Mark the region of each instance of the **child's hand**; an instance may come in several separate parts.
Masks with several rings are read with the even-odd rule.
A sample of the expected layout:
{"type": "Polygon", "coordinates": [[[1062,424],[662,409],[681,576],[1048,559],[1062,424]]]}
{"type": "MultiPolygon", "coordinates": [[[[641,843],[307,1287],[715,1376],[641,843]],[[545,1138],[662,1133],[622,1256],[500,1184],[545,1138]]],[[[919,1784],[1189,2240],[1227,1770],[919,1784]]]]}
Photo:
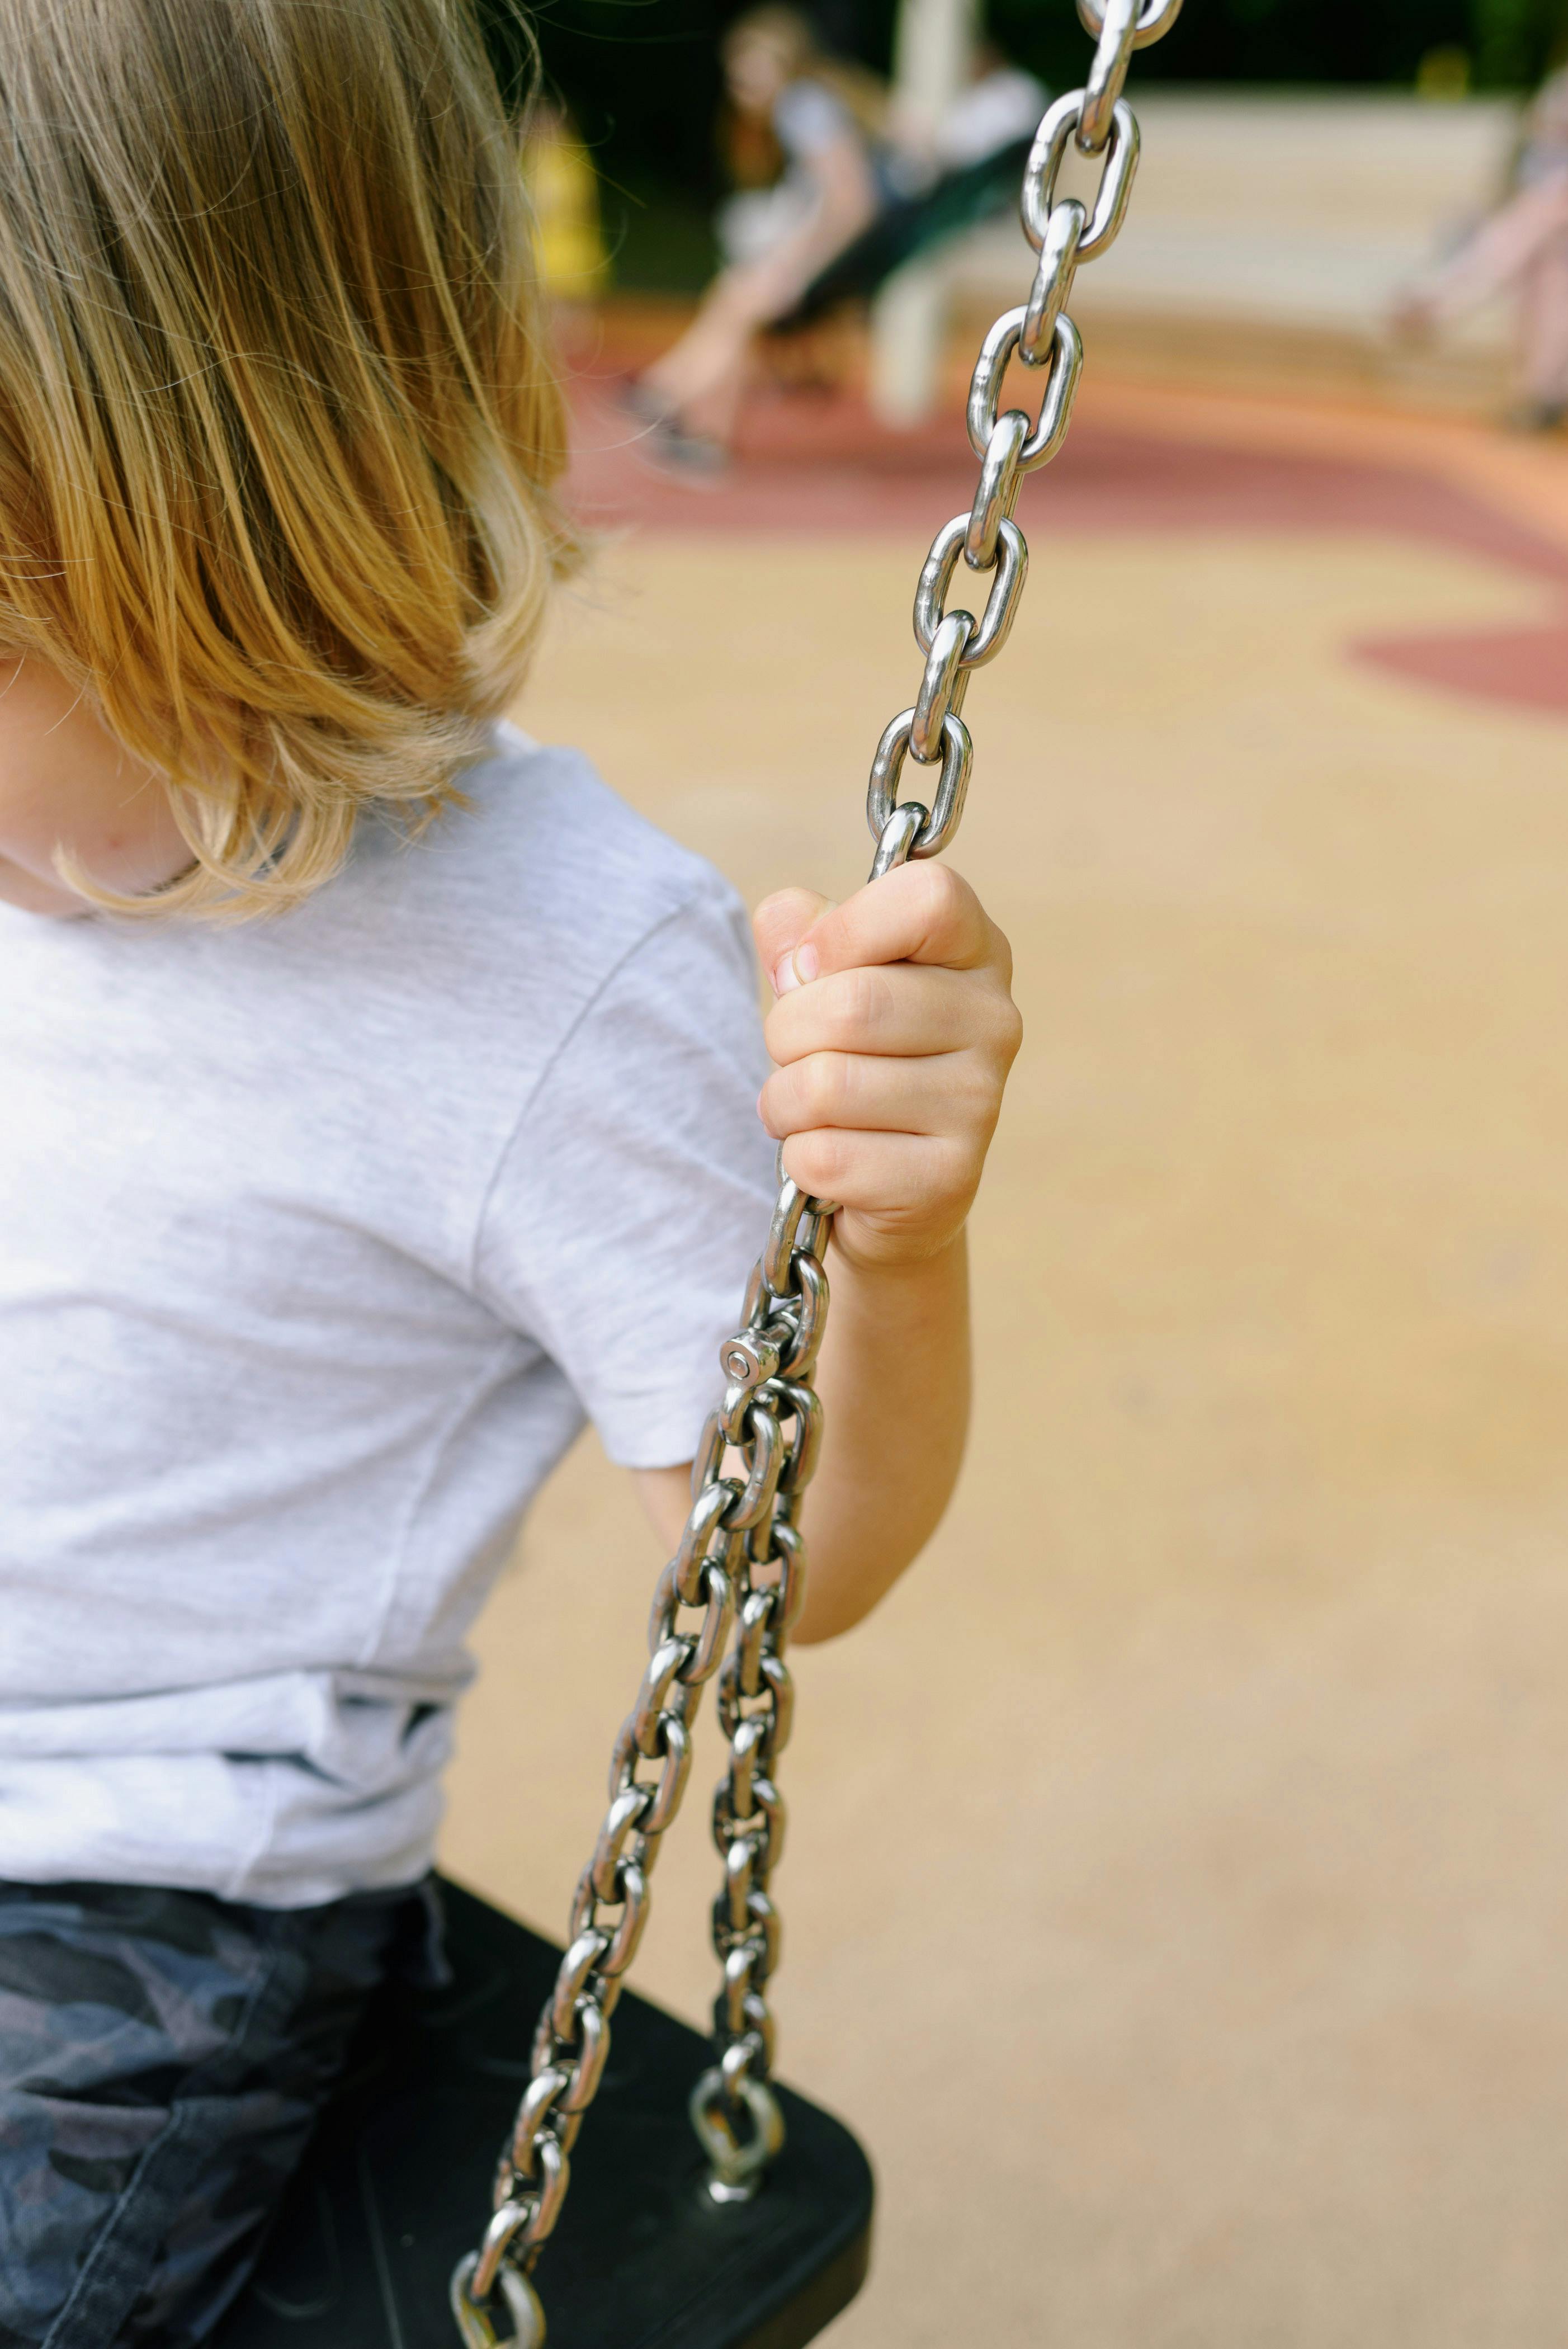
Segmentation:
{"type": "Polygon", "coordinates": [[[758,1101],[763,1123],[784,1145],[785,1171],[809,1192],[841,1203],[835,1245],[854,1262],[880,1267],[933,1257],[958,1235],[973,1201],[1022,1029],[1009,993],[1011,949],[967,884],[943,864],[922,861],[897,868],[837,906],[804,889],[783,890],[762,902],[753,920],[758,950],[778,998],[767,1021],[766,1039],[776,1067],[758,1101]]]}

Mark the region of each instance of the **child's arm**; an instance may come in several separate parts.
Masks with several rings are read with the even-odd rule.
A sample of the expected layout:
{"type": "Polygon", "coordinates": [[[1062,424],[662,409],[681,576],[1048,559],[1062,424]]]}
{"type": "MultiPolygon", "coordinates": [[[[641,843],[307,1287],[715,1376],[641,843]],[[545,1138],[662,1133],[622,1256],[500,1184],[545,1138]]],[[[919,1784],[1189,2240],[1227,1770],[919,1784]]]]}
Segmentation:
{"type": "MultiPolygon", "coordinates": [[[[811,1556],[807,1603],[794,1636],[810,1640],[845,1630],[871,1609],[923,1547],[947,1504],[962,1456],[970,1392],[965,1226],[1022,1028],[1009,993],[1010,949],[968,885],[946,866],[924,862],[902,867],[834,908],[807,891],[789,890],[764,901],[754,920],[758,947],[778,995],[765,1031],[776,1066],[758,1103],[768,1131],[785,1141],[786,1171],[810,1192],[841,1202],[829,1262],[832,1299],[818,1376],[831,1432],[802,1517],[811,1556]]],[[[684,1470],[644,1472],[638,1481],[656,1526],[673,1539],[684,1523],[689,1496],[684,1470]]]]}

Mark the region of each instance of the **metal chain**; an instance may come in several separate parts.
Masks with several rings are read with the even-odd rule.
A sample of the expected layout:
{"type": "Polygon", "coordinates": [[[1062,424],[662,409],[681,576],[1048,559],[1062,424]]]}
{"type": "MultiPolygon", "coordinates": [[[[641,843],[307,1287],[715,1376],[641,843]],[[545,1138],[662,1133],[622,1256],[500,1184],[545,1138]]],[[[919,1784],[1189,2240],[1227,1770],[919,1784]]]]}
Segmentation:
{"type": "Polygon", "coordinates": [[[783,1848],[784,1812],[774,1772],[789,1733],[794,1691],[784,1651],[804,1596],[806,1557],[798,1517],[820,1451],[822,1413],[811,1379],[825,1325],[830,1293],[823,1260],[833,1208],[784,1177],[763,1256],[752,1273],[743,1330],[724,1351],[728,1383],[723,1406],[708,1421],[693,1473],[696,1499],[718,1479],[726,1454],[733,1448],[750,1472],[735,1523],[740,1529],[735,1640],[717,1685],[718,1719],[730,1750],[713,1806],[713,1834],[726,1869],[711,1925],[723,1982],[714,2011],[717,2064],[701,2076],[691,2095],[690,2117],[710,2164],[709,2192],[720,2202],[749,2199],[783,2140],[783,2120],[770,2085],[775,2031],[765,1992],[779,1954],[779,1920],[768,1887],[783,1848]]]}
{"type": "MultiPolygon", "coordinates": [[[[650,1661],[611,1761],[608,1811],[573,1902],[568,1946],[533,2042],[532,2075],[497,2169],[493,2213],[479,2250],[461,2261],[452,2280],[452,2309],[467,2349],[542,2349],[545,2317],[530,2273],[559,2216],[569,2181],[571,2150],[608,2058],[611,2018],[647,1919],[653,1868],[690,1775],[692,1721],[706,1682],[717,1676],[717,1715],[729,1748],[712,1816],[725,1876],[712,1919],[723,1983],[715,2007],[717,2062],[692,2091],[691,2118],[710,2165],[709,2190],[717,2200],[748,2199],[783,2142],[783,2119],[770,2084],[775,2033],[766,1989],[779,1960],[779,1921],[769,1884],[781,1855],[785,1816],[775,1770],[789,1733],[793,1692],[785,1651],[805,1594],[806,1557],[799,1516],[820,1450],[823,1413],[811,1380],[830,1303],[824,1257],[835,1207],[782,1178],[765,1250],[751,1277],[743,1327],[721,1349],[725,1400],[707,1423],[693,1471],[693,1499],[684,1535],[655,1590],[649,1631],[650,1661]],[[498,2294],[511,2331],[496,2330],[498,2294]]],[[[985,338],[972,378],[965,422],[982,471],[972,507],[937,532],[915,588],[914,635],[926,661],[914,704],[890,721],[873,756],[866,808],[876,847],[871,878],[946,848],[960,823],[974,753],[961,710],[971,676],[1003,649],[1027,577],[1027,546],[1012,515],[1023,479],[1056,456],[1067,431],[1082,362],[1081,339],[1065,308],[1077,268],[1109,250],[1124,219],[1139,155],[1139,129],[1120,94],[1131,55],[1171,29],[1182,0],[1077,0],[1098,49],[1085,87],[1057,98],[1040,122],[1026,168],[1020,212],[1038,264],[1027,301],[999,317],[985,338]],[[1103,167],[1092,206],[1054,193],[1068,140],[1103,167]],[[1037,418],[999,407],[1003,378],[1013,358],[1045,376],[1037,418]],[[989,584],[982,616],[945,606],[960,563],[989,584]],[[908,761],[934,775],[928,802],[896,797],[908,761]]]]}

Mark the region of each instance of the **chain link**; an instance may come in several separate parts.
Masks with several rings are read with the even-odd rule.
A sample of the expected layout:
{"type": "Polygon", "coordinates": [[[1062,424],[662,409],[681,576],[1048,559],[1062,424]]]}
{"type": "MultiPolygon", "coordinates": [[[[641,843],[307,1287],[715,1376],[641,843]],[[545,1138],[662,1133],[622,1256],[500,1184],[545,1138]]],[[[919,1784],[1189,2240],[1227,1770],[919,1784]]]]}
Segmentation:
{"type": "MultiPolygon", "coordinates": [[[[804,1596],[808,1560],[799,1516],[820,1451],[823,1413],[811,1380],[830,1303],[825,1257],[835,1206],[803,1192],[781,1173],[766,1248],[751,1277],[741,1328],[720,1350],[726,1389],[693,1462],[693,1501],[681,1541],[657,1583],[649,1625],[649,1664],[613,1753],[607,1812],[573,1901],[568,1945],[532,2044],[532,2075],[498,2167],[490,2226],[452,2279],[452,2311],[467,2349],[542,2349],[545,2318],[530,2273],[558,2218],[570,2182],[570,2152],[609,2056],[611,2018],[647,1920],[653,1868],[690,1775],[693,1714],[710,1679],[727,1753],[711,1817],[724,1873],[712,1922],[722,1982],[715,2008],[716,2062],[693,2088],[690,2117],[710,2164],[709,2192],[721,2202],[749,2199],[783,2142],[783,2117],[770,2085],[776,2030],[767,1993],[779,1957],[779,1916],[770,1889],[786,1834],[776,1769],[789,1736],[794,1689],[785,1654],[804,1596]],[[496,2331],[498,2293],[511,2332],[496,2331]]],[[[1026,167],[1020,207],[1026,233],[1040,259],[1028,301],[999,317],[985,338],[972,378],[965,421],[982,471],[972,507],[936,533],[915,589],[914,634],[925,662],[915,703],[885,728],[873,759],[866,807],[876,850],[871,877],[946,848],[960,823],[974,752],[961,709],[971,676],[1004,648],[1027,578],[1027,545],[1012,514],[1024,475],[1047,464],[1063,444],[1082,367],[1082,344],[1065,306],[1077,268],[1107,251],[1123,222],[1140,151],[1138,128],[1120,94],[1131,54],[1170,29],[1181,0],[1078,0],[1079,16],[1099,42],[1087,86],[1057,100],[1041,121],[1026,167]],[[1093,205],[1054,193],[1068,140],[1103,163],[1093,205]],[[1004,377],[1013,358],[1045,375],[1038,418],[999,405],[1004,377]],[[945,605],[961,560],[987,588],[982,615],[945,605]],[[896,797],[910,762],[935,776],[926,801],[896,797]]]]}
{"type": "Polygon", "coordinates": [[[1109,251],[1125,218],[1140,153],[1139,126],[1120,94],[1131,53],[1162,36],[1175,20],[1182,0],[1078,0],[1078,14],[1099,42],[1088,86],[1056,99],[1039,123],[1026,167],[1019,207],[1026,236],[1040,258],[1028,299],[998,317],[985,337],[974,368],[966,406],[966,433],[982,469],[971,510],[945,523],[932,543],[914,593],[913,632],[926,661],[914,707],[891,720],[875,752],[867,796],[868,824],[879,846],[872,877],[894,864],[943,852],[956,832],[972,765],[972,739],[959,714],[969,676],[1001,652],[1016,618],[1027,573],[1027,546],[1013,514],[1024,476],[1048,464],[1065,440],[1081,372],[1082,340],[1065,307],[1078,267],[1109,251]],[[1092,205],[1055,192],[1069,140],[1102,163],[1092,205]],[[1015,357],[1026,370],[1045,372],[1038,415],[1000,406],[1004,379],[1015,357]],[[962,555],[967,572],[987,582],[983,615],[945,606],[962,555]],[[897,786],[911,760],[917,769],[938,770],[929,802],[896,800],[897,786]]]}

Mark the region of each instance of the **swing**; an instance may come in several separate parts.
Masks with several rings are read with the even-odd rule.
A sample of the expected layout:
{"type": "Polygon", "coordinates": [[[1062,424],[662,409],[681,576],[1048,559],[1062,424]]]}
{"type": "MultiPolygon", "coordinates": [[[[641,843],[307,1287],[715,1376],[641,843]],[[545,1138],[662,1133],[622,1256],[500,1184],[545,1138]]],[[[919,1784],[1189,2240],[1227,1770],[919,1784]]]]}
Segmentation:
{"type": "Polygon", "coordinates": [[[811,280],[789,311],[769,323],[769,336],[786,336],[814,325],[844,304],[869,299],[899,267],[954,240],[1002,211],[1027,160],[1032,141],[1026,138],[1009,144],[967,166],[944,174],[919,195],[896,199],[811,280]]]}
{"type": "MultiPolygon", "coordinates": [[[[655,1592],[647,1671],[612,1756],[609,1808],[575,1899],[564,1952],[456,1887],[446,1887],[454,1982],[436,1993],[391,1985],[372,2003],[341,2084],[287,2195],[254,2275],[217,2334],[220,2349],[435,2349],[456,2335],[467,2349],[542,2349],[546,2320],[532,2274],[544,2246],[554,2338],[568,2349],[800,2349],[850,2302],[868,2270],[872,2190],[866,2158],[841,2124],[773,2082],[773,2024],[766,1991],[778,1960],[779,1919],[769,1889],[784,1835],[775,1768],[789,1734],[793,1690],[784,1651],[804,1593],[805,1553],[797,1520],[820,1443],[821,1412],[810,1380],[829,1305],[824,1257],[834,1208],[784,1180],[739,1331],[720,1350],[726,1393],[698,1447],[687,1527],[655,1592]],[[720,1973],[713,2045],[622,1986],[647,1917],[652,1868],[689,1775],[691,1717],[710,1678],[728,1754],[712,1813],[723,1872],[712,1925],[720,1973]],[[601,2096],[608,2125],[573,2151],[588,2106],[601,2096]]],[[[975,367],[965,421],[982,472],[973,506],[937,533],[916,586],[913,629],[926,662],[916,700],[883,730],[868,792],[873,877],[948,846],[961,818],[973,750],[961,711],[971,673],[1002,650],[1026,577],[1027,551],[1012,512],[1023,480],[1061,447],[1081,366],[1081,344],[1064,306],[1078,265],[1107,250],[1122,222],[1138,156],[1138,128],[1120,94],[1131,54],[1169,30],[1181,0],[1077,0],[1097,48],[1086,87],[1055,101],[1037,129],[1024,171],[1022,223],[1040,260],[1027,301],[995,322],[975,367]],[[1068,140],[1103,164],[1093,208],[1054,193],[1068,140]],[[1013,355],[1045,377],[1038,421],[998,403],[1013,355]],[[944,605],[960,558],[990,581],[982,617],[944,605]],[[931,777],[930,804],[896,795],[908,760],[931,777]]]]}
{"type": "MultiPolygon", "coordinates": [[[[452,1982],[438,1992],[392,1987],[367,2017],[343,2085],[284,2203],[263,2268],[221,2337],[228,2349],[410,2349],[448,2341],[449,2282],[489,2199],[495,2146],[510,2135],[520,2084],[529,2080],[533,2017],[550,1995],[561,1951],[452,1884],[442,1885],[452,1982]]],[[[574,2157],[572,2203],[550,2253],[551,2320],[555,2339],[652,2349],[797,2349],[836,2315],[863,2281],[869,2255],[872,2182],[865,2158],[848,2131],[804,2101],[779,2091],[788,2135],[766,2193],[730,2208],[701,2192],[702,2158],[686,2120],[686,2097],[709,2053],[699,2034],[628,1992],[616,2011],[614,2054],[598,2090],[603,2120],[574,2157]]]]}

